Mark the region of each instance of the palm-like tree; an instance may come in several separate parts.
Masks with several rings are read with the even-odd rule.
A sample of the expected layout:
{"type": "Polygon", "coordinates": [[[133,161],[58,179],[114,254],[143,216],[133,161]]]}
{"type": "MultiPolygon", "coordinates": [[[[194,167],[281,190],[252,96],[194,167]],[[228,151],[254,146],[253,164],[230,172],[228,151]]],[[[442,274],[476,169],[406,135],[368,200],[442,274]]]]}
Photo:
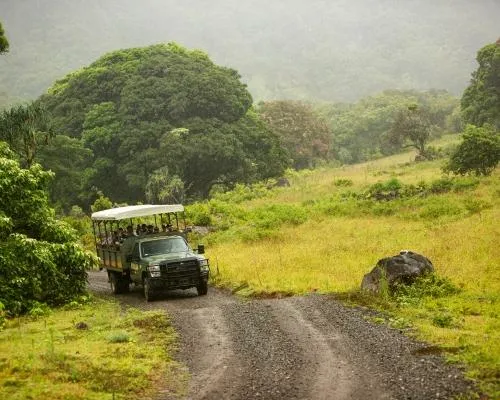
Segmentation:
{"type": "Polygon", "coordinates": [[[14,106],[1,112],[0,117],[0,140],[7,142],[12,150],[19,155],[22,160],[27,167],[31,166],[35,158],[37,148],[39,144],[44,143],[46,144],[49,138],[53,136],[53,132],[50,128],[48,115],[44,107],[40,103],[34,102],[30,103],[14,106]]]}

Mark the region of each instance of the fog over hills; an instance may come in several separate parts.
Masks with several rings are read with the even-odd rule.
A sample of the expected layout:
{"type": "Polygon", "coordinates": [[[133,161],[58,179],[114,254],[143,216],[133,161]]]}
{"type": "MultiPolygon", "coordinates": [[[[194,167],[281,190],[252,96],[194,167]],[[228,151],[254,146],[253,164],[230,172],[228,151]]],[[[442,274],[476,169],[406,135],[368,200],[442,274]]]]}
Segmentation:
{"type": "Polygon", "coordinates": [[[338,101],[350,101],[388,88],[445,89],[459,95],[467,84],[471,73],[476,67],[474,59],[478,48],[499,38],[500,0],[376,0],[257,0],[242,2],[231,0],[141,0],[0,0],[0,17],[11,45],[10,52],[0,58],[0,105],[8,99],[34,98],[43,92],[57,79],[74,70],[89,64],[107,51],[164,42],[175,41],[187,47],[204,49],[216,63],[238,69],[256,100],[264,99],[287,98],[338,101]]]}

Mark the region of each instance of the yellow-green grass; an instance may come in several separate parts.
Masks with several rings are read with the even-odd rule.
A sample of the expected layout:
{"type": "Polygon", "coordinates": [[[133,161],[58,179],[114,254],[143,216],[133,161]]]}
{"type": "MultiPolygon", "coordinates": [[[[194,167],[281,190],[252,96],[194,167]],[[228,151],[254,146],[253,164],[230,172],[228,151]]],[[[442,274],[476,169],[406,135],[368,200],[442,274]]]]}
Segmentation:
{"type": "Polygon", "coordinates": [[[173,390],[182,390],[182,384],[174,383],[173,375],[178,376],[175,363],[169,358],[175,342],[175,334],[165,314],[158,312],[142,312],[132,309],[124,310],[117,304],[108,300],[97,299],[86,305],[73,304],[74,308],[54,310],[39,318],[22,317],[8,320],[5,329],[0,332],[0,399],[127,399],[148,398],[159,388],[169,387],[173,390]],[[76,324],[84,323],[83,329],[77,329],[76,324]]]}
{"type": "MultiPolygon", "coordinates": [[[[296,226],[284,225],[261,240],[244,241],[236,234],[233,239],[230,234],[216,236],[207,251],[211,261],[215,284],[231,288],[244,295],[306,294],[311,292],[330,293],[352,293],[359,289],[362,278],[381,258],[397,254],[402,249],[408,249],[421,253],[431,259],[439,276],[449,279],[461,292],[438,298],[424,298],[410,306],[391,301],[384,305],[397,319],[414,328],[412,332],[420,338],[453,350],[448,358],[464,362],[468,367],[470,376],[478,379],[482,389],[494,398],[500,394],[500,174],[497,169],[492,176],[481,179],[477,187],[456,193],[452,192],[398,204],[398,212],[388,216],[369,215],[350,217],[330,216],[324,213],[310,212],[307,222],[296,226]],[[440,214],[440,207],[456,207],[458,211],[449,216],[440,214]],[[485,207],[474,208],[477,201],[485,207]]],[[[293,204],[306,207],[311,203],[345,190],[362,191],[371,184],[396,177],[405,184],[440,179],[442,160],[410,165],[411,155],[405,154],[356,166],[303,172],[291,177],[291,188],[281,188],[269,196],[237,205],[252,210],[272,204],[293,204]],[[334,185],[337,179],[351,179],[353,184],[346,188],[334,185]]],[[[391,207],[392,202],[384,202],[383,207],[391,207]]],[[[380,301],[373,299],[373,304],[381,305],[380,301]]]]}

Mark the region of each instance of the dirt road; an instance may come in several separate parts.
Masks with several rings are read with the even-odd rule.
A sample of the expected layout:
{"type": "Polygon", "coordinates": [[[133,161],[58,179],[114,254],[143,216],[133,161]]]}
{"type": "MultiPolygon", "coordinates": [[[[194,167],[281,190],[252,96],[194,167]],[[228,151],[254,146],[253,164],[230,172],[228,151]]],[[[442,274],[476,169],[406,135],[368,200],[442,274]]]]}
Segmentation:
{"type": "MultiPolygon", "coordinates": [[[[176,291],[152,303],[146,303],[139,290],[116,297],[123,303],[145,309],[164,309],[169,313],[181,338],[181,349],[177,355],[178,360],[186,365],[191,376],[187,399],[299,399],[304,400],[383,399],[446,399],[467,391],[471,387],[457,368],[444,363],[442,358],[430,351],[428,345],[410,340],[397,330],[369,322],[370,311],[345,307],[331,297],[316,295],[269,300],[243,300],[211,287],[207,296],[196,297],[196,291],[176,291]]],[[[102,293],[110,293],[105,272],[93,272],[89,276],[91,290],[102,293]]]]}

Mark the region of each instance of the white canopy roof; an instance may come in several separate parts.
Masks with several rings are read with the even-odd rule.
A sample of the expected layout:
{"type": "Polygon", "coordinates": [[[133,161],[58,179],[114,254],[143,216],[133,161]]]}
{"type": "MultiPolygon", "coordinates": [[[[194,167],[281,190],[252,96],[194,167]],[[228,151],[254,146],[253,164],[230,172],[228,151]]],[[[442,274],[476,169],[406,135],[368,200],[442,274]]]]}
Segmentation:
{"type": "Polygon", "coordinates": [[[158,214],[181,212],[185,211],[183,205],[179,204],[175,204],[173,205],[139,205],[120,207],[94,212],[91,216],[92,220],[111,221],[115,221],[125,219],[147,216],[158,214]]]}

